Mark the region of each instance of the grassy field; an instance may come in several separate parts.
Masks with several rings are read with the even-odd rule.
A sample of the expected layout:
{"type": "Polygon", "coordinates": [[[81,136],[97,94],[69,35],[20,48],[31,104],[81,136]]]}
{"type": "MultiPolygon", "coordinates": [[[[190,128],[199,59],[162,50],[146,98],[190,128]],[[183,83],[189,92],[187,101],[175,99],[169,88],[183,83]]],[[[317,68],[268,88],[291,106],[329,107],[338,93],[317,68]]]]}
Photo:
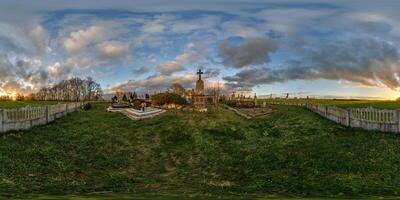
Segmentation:
{"type": "MultiPolygon", "coordinates": [[[[139,121],[133,121],[118,113],[105,112],[106,104],[95,104],[92,110],[73,113],[48,125],[36,127],[29,131],[8,133],[0,137],[0,196],[13,196],[33,194],[50,195],[48,199],[96,199],[97,197],[76,197],[61,196],[70,193],[81,195],[95,192],[138,195],[164,195],[158,199],[176,199],[174,195],[202,197],[213,199],[221,197],[253,199],[275,196],[318,197],[349,197],[400,196],[400,136],[364,131],[356,129],[346,129],[302,108],[279,106],[275,106],[276,111],[270,115],[247,120],[236,115],[231,111],[222,108],[216,113],[194,113],[179,111],[170,111],[156,118],[139,121]]],[[[143,199],[156,199],[152,197],[143,199]]]]}
{"type": "Polygon", "coordinates": [[[265,102],[269,103],[273,102],[290,103],[307,103],[325,105],[332,105],[344,108],[361,108],[372,107],[382,109],[400,109],[400,101],[389,101],[367,100],[344,100],[322,99],[271,99],[260,99],[259,101],[260,103],[265,102]]]}
{"type": "Polygon", "coordinates": [[[53,101],[0,101],[0,109],[16,108],[28,106],[36,106],[51,105],[56,104],[59,102],[53,101]]]}

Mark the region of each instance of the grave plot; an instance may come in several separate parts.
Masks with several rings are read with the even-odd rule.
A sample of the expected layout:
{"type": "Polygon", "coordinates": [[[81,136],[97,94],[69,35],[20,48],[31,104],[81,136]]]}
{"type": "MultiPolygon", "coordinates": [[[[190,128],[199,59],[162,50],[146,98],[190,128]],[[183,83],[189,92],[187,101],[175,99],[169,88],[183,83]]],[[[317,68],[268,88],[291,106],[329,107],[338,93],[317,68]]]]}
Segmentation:
{"type": "Polygon", "coordinates": [[[151,118],[159,115],[165,112],[165,110],[156,108],[147,107],[143,110],[137,110],[133,108],[117,108],[109,107],[108,106],[107,111],[112,112],[119,112],[125,115],[129,118],[134,120],[138,120],[142,119],[151,118]]]}

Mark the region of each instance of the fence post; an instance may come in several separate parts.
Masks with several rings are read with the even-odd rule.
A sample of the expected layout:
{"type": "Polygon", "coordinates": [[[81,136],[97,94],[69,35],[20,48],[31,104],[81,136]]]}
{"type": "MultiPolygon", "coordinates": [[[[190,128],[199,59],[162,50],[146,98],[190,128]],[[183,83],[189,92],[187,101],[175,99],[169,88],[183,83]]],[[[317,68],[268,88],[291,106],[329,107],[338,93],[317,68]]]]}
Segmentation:
{"type": "Polygon", "coordinates": [[[396,110],[397,124],[397,132],[400,133],[400,110],[396,110]]]}
{"type": "Polygon", "coordinates": [[[45,110],[46,120],[46,124],[49,123],[49,107],[47,106],[45,106],[45,110]]]}
{"type": "Polygon", "coordinates": [[[328,115],[328,106],[326,104],[325,109],[325,116],[327,119],[328,115]]]}
{"type": "Polygon", "coordinates": [[[350,114],[351,110],[350,109],[346,109],[346,125],[349,127],[351,127],[351,123],[350,114]]]}
{"type": "Polygon", "coordinates": [[[0,132],[3,132],[3,110],[0,109],[0,132]]]}

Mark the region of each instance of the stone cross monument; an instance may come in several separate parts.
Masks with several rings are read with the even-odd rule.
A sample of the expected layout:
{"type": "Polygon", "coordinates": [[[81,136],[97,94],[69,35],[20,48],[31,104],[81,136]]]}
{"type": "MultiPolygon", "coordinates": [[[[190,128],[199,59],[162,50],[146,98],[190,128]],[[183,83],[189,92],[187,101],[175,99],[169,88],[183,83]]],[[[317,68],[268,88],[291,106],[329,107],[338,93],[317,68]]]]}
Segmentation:
{"type": "Polygon", "coordinates": [[[201,76],[203,73],[200,68],[199,71],[197,73],[199,77],[199,78],[196,83],[196,89],[195,87],[196,95],[204,95],[204,82],[201,78],[201,76]]]}
{"type": "Polygon", "coordinates": [[[194,103],[195,107],[200,108],[205,108],[206,104],[205,104],[204,87],[204,82],[201,78],[201,76],[203,73],[200,68],[199,71],[197,73],[199,77],[199,78],[196,82],[194,99],[194,103]]]}

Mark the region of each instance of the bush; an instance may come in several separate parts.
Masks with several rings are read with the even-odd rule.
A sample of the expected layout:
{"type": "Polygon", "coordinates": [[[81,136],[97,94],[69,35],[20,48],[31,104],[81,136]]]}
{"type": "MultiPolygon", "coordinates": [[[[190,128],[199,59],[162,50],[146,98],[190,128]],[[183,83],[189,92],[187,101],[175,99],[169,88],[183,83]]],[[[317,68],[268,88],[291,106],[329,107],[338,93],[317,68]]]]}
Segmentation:
{"type": "Polygon", "coordinates": [[[86,103],[83,108],[83,110],[88,111],[86,110],[90,110],[92,106],[91,105],[90,103],[86,103]]]}
{"type": "Polygon", "coordinates": [[[155,105],[161,106],[167,104],[173,104],[182,105],[186,104],[186,100],[184,98],[177,94],[173,93],[160,93],[152,96],[152,104],[155,105]]]}
{"type": "Polygon", "coordinates": [[[134,100],[131,104],[133,108],[138,110],[142,108],[142,106],[141,106],[144,101],[146,104],[146,106],[149,106],[149,103],[144,100],[139,99],[135,99],[137,100],[134,100]]]}

